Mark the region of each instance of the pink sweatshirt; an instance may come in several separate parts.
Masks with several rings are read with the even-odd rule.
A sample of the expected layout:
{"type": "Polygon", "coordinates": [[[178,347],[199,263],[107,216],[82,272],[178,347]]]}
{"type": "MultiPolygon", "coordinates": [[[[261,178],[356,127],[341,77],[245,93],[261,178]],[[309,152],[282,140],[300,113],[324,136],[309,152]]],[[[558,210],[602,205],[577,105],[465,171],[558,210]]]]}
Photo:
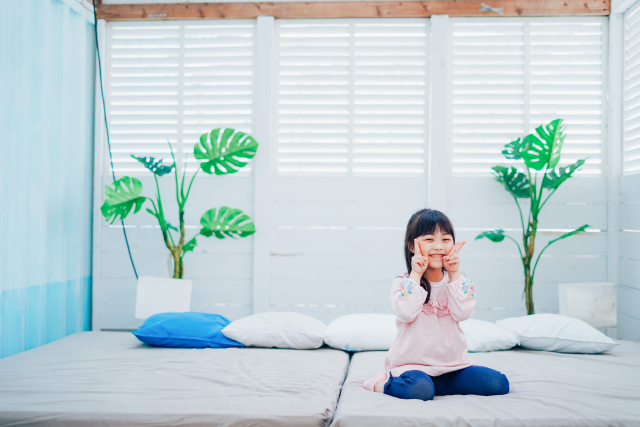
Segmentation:
{"type": "Polygon", "coordinates": [[[388,380],[390,371],[394,377],[410,370],[420,370],[431,376],[436,376],[449,372],[462,369],[475,364],[467,355],[466,336],[457,323],[468,319],[474,314],[476,299],[472,282],[463,276],[451,283],[446,271],[442,280],[431,284],[431,296],[428,304],[424,304],[428,293],[419,284],[408,278],[409,274],[397,277],[392,284],[390,295],[392,309],[396,315],[397,336],[387,354],[385,361],[385,371],[364,382],[363,387],[374,392],[374,385],[381,380],[388,380]]]}

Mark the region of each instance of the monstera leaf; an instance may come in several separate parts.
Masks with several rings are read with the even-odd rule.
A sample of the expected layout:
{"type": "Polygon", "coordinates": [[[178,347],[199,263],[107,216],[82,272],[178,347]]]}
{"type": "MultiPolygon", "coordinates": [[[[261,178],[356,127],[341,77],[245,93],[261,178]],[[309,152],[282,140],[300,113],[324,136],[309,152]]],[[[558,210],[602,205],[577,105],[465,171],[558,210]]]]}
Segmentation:
{"type": "Polygon", "coordinates": [[[142,185],[139,180],[126,176],[113,182],[113,188],[109,185],[105,185],[105,194],[107,198],[101,207],[101,211],[106,220],[112,219],[111,224],[118,218],[123,219],[128,215],[131,209],[135,207],[134,214],[138,212],[147,198],[141,195],[142,189],[142,185]]]}
{"type": "Polygon", "coordinates": [[[530,186],[528,178],[525,174],[520,172],[514,167],[494,166],[493,168],[496,180],[504,185],[505,189],[511,193],[514,197],[521,198],[529,198],[530,192],[530,186]]]}
{"type": "Polygon", "coordinates": [[[546,167],[553,168],[557,165],[561,155],[562,146],[566,135],[564,134],[565,126],[562,125],[562,119],[556,119],[547,125],[536,128],[539,137],[533,134],[526,136],[521,149],[520,154],[528,167],[540,171],[546,167]]]}
{"type": "Polygon", "coordinates": [[[518,138],[518,139],[509,143],[505,145],[505,149],[501,153],[508,159],[512,159],[516,160],[521,159],[520,152],[522,148],[522,138],[518,138]]]}
{"type": "Polygon", "coordinates": [[[130,155],[144,165],[145,167],[153,173],[158,176],[162,176],[166,174],[171,172],[175,166],[175,163],[169,166],[160,164],[165,160],[163,159],[156,159],[153,157],[138,157],[130,155]]]}
{"type": "Polygon", "coordinates": [[[587,159],[582,159],[570,165],[565,167],[561,167],[547,172],[546,177],[544,181],[544,188],[555,190],[565,181],[570,178],[574,171],[580,167],[587,159]]]}
{"type": "Polygon", "coordinates": [[[197,243],[196,239],[197,235],[196,234],[190,241],[185,244],[184,243],[183,250],[184,254],[185,254],[190,251],[193,251],[197,243]]]}
{"type": "Polygon", "coordinates": [[[204,213],[200,221],[202,227],[200,234],[209,237],[213,235],[220,239],[227,237],[245,237],[255,233],[255,228],[250,217],[246,215],[240,210],[227,207],[221,207],[218,209],[214,208],[204,213]]]}
{"type": "Polygon", "coordinates": [[[475,238],[475,240],[477,240],[485,237],[492,241],[493,242],[501,242],[505,239],[504,231],[501,229],[498,230],[492,231],[487,231],[482,233],[475,238]]]}
{"type": "Polygon", "coordinates": [[[200,138],[200,142],[194,146],[194,156],[199,159],[207,161],[201,163],[202,170],[209,174],[214,173],[217,175],[221,175],[234,173],[246,165],[255,155],[258,147],[258,144],[253,137],[245,133],[228,128],[219,128],[211,131],[210,134],[203,134],[200,138]]]}
{"type": "Polygon", "coordinates": [[[586,224],[577,229],[567,233],[559,237],[548,242],[547,245],[548,246],[562,239],[564,239],[580,232],[584,232],[587,227],[590,225],[586,224]]]}

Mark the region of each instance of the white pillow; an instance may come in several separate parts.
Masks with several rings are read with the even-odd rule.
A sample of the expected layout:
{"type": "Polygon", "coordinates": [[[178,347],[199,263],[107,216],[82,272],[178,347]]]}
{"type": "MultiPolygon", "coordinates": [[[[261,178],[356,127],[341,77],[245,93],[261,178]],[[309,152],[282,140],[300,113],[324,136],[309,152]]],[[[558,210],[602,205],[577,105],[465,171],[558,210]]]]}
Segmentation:
{"type": "Polygon", "coordinates": [[[473,319],[469,319],[458,323],[466,336],[468,351],[473,352],[484,352],[500,350],[508,350],[515,346],[520,344],[518,336],[514,331],[503,327],[491,322],[473,319]]]}
{"type": "Polygon", "coordinates": [[[268,312],[248,316],[234,321],[222,329],[222,333],[229,338],[237,341],[248,347],[268,347],[299,349],[314,349],[322,346],[326,325],[319,320],[310,316],[294,312],[268,312]]]}
{"type": "Polygon", "coordinates": [[[397,330],[395,322],[396,316],[389,314],[351,314],[339,317],[332,321],[327,327],[324,332],[324,340],[326,344],[333,348],[350,351],[388,350],[396,339],[397,330]]]}
{"type": "Polygon", "coordinates": [[[522,347],[528,349],[550,351],[565,353],[587,353],[592,354],[606,351],[619,344],[581,320],[567,316],[556,314],[535,314],[526,316],[503,319],[495,322],[499,325],[513,330],[518,334],[522,347]]]}

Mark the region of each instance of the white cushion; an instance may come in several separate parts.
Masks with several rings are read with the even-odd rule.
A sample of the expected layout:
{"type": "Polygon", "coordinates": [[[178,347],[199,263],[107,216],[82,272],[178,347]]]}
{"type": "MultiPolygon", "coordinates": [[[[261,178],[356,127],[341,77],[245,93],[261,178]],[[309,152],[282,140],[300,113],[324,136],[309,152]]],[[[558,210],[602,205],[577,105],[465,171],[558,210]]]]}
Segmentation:
{"type": "Polygon", "coordinates": [[[248,347],[268,347],[299,349],[314,349],[322,346],[326,324],[317,319],[307,315],[293,312],[268,312],[248,316],[234,321],[222,329],[222,333],[229,338],[237,341],[248,347]]]}
{"type": "Polygon", "coordinates": [[[523,348],[566,353],[587,353],[594,354],[606,351],[619,344],[582,320],[557,314],[535,314],[526,316],[503,319],[495,322],[499,325],[513,330],[517,333],[523,348]]]}
{"type": "Polygon", "coordinates": [[[326,344],[333,348],[350,351],[388,350],[391,346],[396,338],[397,330],[395,322],[396,316],[389,314],[351,314],[339,317],[332,321],[327,327],[324,332],[324,340],[326,344]]]}
{"type": "Polygon", "coordinates": [[[473,352],[484,352],[500,350],[507,350],[512,348],[520,343],[518,336],[513,330],[505,328],[501,326],[491,322],[473,319],[469,319],[458,323],[466,336],[468,351],[473,352]]]}

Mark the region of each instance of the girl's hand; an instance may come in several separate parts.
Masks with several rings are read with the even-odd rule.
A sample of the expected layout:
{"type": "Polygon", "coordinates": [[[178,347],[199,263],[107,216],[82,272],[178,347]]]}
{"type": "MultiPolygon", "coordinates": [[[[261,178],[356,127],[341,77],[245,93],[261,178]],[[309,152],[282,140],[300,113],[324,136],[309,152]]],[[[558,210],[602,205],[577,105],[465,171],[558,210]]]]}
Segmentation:
{"type": "Polygon", "coordinates": [[[449,274],[451,280],[456,280],[459,275],[460,258],[458,253],[462,248],[467,241],[463,241],[455,244],[453,248],[449,252],[446,256],[443,257],[443,263],[445,268],[449,274]],[[456,278],[451,277],[455,274],[456,278]]]}
{"type": "Polygon", "coordinates": [[[417,239],[414,239],[414,255],[411,262],[412,269],[412,273],[416,273],[420,278],[426,270],[428,266],[428,258],[423,256],[419,245],[417,239]]]}

